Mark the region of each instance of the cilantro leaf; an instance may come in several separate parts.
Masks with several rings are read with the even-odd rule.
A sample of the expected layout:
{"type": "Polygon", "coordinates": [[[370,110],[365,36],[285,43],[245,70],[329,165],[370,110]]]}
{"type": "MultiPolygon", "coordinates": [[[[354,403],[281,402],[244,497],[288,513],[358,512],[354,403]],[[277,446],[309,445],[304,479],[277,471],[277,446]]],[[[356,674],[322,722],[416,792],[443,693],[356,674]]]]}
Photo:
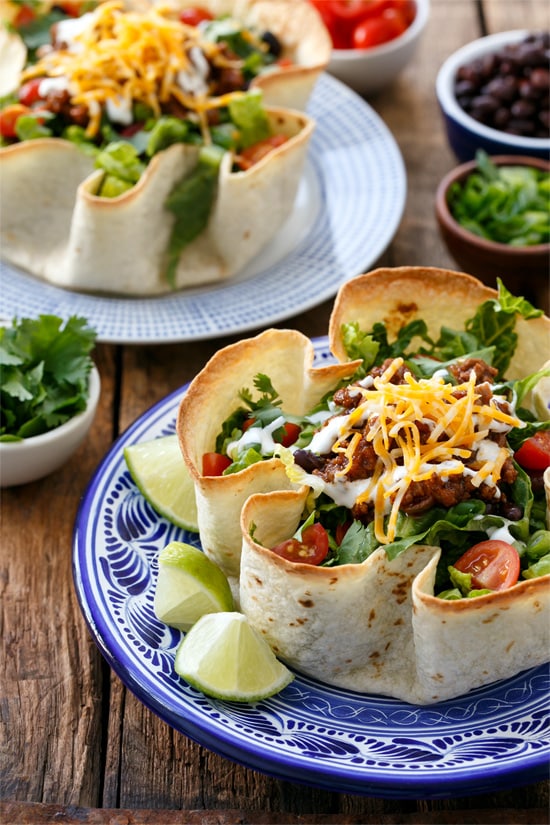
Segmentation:
{"type": "Polygon", "coordinates": [[[14,319],[11,326],[0,328],[0,363],[1,369],[0,392],[0,441],[21,439],[47,432],[68,420],[85,408],[88,397],[88,378],[93,363],[90,357],[96,338],[96,331],[88,326],[86,319],[72,315],[64,324],[61,318],[53,315],[42,315],[35,319],[14,319]]]}

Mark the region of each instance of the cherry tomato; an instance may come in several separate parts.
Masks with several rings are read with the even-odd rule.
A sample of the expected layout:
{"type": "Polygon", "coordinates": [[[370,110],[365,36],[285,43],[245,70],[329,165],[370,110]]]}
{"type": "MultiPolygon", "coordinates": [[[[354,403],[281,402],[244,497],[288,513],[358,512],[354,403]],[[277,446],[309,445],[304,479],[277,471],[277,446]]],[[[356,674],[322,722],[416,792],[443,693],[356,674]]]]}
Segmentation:
{"type": "Polygon", "coordinates": [[[355,29],[353,33],[353,46],[357,49],[367,49],[391,41],[403,33],[406,29],[407,25],[403,16],[397,9],[389,8],[383,11],[380,16],[370,19],[363,20],[355,29]]]}
{"type": "Polygon", "coordinates": [[[517,583],[520,571],[520,560],[518,552],[512,545],[500,540],[486,540],[472,547],[455,562],[454,567],[461,572],[471,574],[472,589],[489,589],[495,591],[507,589],[517,583]]]}
{"type": "Polygon", "coordinates": [[[321,524],[317,523],[311,525],[303,530],[301,540],[294,538],[289,539],[272,548],[272,552],[292,562],[298,562],[315,565],[319,564],[324,560],[327,555],[329,545],[327,532],[321,524]]]}
{"type": "Polygon", "coordinates": [[[260,161],[274,149],[285,143],[289,139],[285,136],[280,134],[268,137],[246,148],[235,157],[235,161],[241,170],[245,171],[260,161]]]}
{"type": "Polygon", "coordinates": [[[416,13],[416,0],[309,0],[318,10],[331,36],[334,48],[338,49],[367,48],[392,39],[402,33],[414,20],[416,13]],[[367,26],[365,21],[373,21],[373,26],[367,26]]]}
{"type": "Polygon", "coordinates": [[[550,430],[544,430],[536,433],[530,438],[526,440],[516,452],[514,457],[518,464],[522,467],[529,470],[543,471],[550,466],[550,430]]]}
{"type": "Polygon", "coordinates": [[[6,138],[16,138],[17,136],[15,129],[17,121],[21,116],[27,114],[32,111],[28,107],[21,104],[12,104],[0,111],[0,135],[6,138]]]}
{"type": "Polygon", "coordinates": [[[210,12],[203,8],[199,7],[192,7],[181,10],[179,17],[181,22],[187,25],[196,27],[202,22],[212,20],[213,16],[210,12]]]}
{"type": "Polygon", "coordinates": [[[33,8],[27,5],[22,5],[18,11],[13,21],[13,24],[17,29],[28,25],[36,19],[37,15],[33,8]]]}
{"type": "Polygon", "coordinates": [[[284,435],[280,442],[284,447],[288,447],[295,443],[298,438],[300,434],[301,430],[300,426],[294,423],[290,422],[286,422],[284,426],[284,435]]]}
{"type": "Polygon", "coordinates": [[[203,454],[202,465],[202,474],[205,476],[219,476],[223,475],[224,470],[232,464],[231,460],[228,456],[215,452],[211,452],[203,454]]]}
{"type": "Polygon", "coordinates": [[[38,101],[42,99],[39,90],[43,78],[37,77],[26,82],[20,89],[18,94],[20,102],[24,105],[29,107],[38,101]]]}

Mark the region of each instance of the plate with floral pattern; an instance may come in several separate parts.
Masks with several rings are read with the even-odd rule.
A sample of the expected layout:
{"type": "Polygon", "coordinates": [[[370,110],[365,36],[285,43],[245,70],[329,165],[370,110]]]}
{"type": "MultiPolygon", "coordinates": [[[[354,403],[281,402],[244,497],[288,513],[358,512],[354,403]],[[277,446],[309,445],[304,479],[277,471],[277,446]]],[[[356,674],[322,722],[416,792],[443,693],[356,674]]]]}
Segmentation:
{"type": "MultiPolygon", "coordinates": [[[[446,702],[422,707],[375,695],[364,695],[326,685],[300,674],[278,695],[252,705],[210,699],[184,682],[174,671],[174,655],[182,634],[158,621],[153,609],[158,553],[171,540],[185,541],[200,548],[199,535],[181,530],[156,514],[133,483],[123,457],[124,446],[174,433],[178,407],[186,386],[159,402],[136,421],[113,446],[96,471],[81,502],[74,530],[73,568],[76,591],[87,624],[104,657],[130,691],[170,726],[224,757],[276,777],[339,792],[394,798],[439,798],[469,795],[536,781],[546,777],[550,746],[549,670],[544,665],[446,702]]],[[[326,337],[314,341],[317,363],[332,361],[326,337]]]]}

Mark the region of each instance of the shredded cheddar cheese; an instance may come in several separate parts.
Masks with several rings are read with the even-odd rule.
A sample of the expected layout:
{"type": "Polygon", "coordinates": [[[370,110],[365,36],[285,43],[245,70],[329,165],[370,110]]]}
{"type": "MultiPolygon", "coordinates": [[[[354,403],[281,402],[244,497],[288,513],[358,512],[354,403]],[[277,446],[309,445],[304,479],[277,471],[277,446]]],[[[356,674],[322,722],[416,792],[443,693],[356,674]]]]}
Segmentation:
{"type": "Polygon", "coordinates": [[[86,132],[89,138],[95,136],[99,130],[102,113],[108,101],[130,108],[135,101],[147,105],[158,118],[165,104],[173,97],[186,109],[195,112],[207,143],[209,136],[205,112],[226,105],[239,91],[212,98],[205,79],[204,89],[189,91],[181,81],[182,73],[197,73],[193,50],[200,50],[206,60],[218,66],[241,65],[239,61],[231,60],[224,54],[222,45],[201,38],[200,29],[180,22],[169,7],[153,6],[143,12],[125,11],[123,2],[115,0],[101,4],[82,19],[82,26],[75,33],[70,43],[64,43],[61,34],[61,47],[44,54],[38,62],[23,72],[23,81],[36,77],[66,78],[73,105],[86,105],[90,118],[86,132]]]}
{"type": "Polygon", "coordinates": [[[376,468],[371,478],[366,480],[355,503],[373,502],[375,536],[380,543],[387,544],[395,539],[398,514],[404,497],[411,484],[427,480],[436,475],[444,480],[453,475],[468,475],[473,486],[478,487],[483,483],[496,485],[500,479],[503,465],[511,451],[489,438],[491,431],[504,432],[524,425],[511,412],[505,399],[492,396],[485,404],[476,385],[476,377],[473,370],[468,381],[457,385],[446,383],[442,377],[419,379],[406,372],[403,384],[391,384],[391,378],[404,362],[398,357],[381,376],[375,378],[371,387],[356,387],[362,396],[362,402],[347,415],[342,416],[338,434],[332,452],[344,452],[347,464],[335,473],[335,483],[345,483],[360,442],[364,438],[371,443],[376,454],[376,468]]]}

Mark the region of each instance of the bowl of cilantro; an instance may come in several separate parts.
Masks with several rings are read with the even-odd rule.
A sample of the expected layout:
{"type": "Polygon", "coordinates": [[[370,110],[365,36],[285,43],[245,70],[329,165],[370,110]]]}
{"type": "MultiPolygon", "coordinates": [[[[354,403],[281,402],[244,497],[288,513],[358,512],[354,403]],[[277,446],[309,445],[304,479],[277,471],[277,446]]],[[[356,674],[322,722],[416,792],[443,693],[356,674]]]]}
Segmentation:
{"type": "Polygon", "coordinates": [[[14,319],[0,328],[0,355],[2,366],[0,386],[0,487],[20,485],[43,478],[62,466],[81,444],[88,432],[94,418],[100,394],[100,376],[90,356],[97,335],[84,318],[73,316],[64,321],[53,315],[41,315],[37,318],[14,319]]]}
{"type": "Polygon", "coordinates": [[[440,233],[452,257],[467,272],[477,277],[489,286],[495,287],[499,277],[511,292],[525,294],[537,300],[538,305],[546,307],[548,303],[548,277],[550,270],[550,164],[542,159],[512,155],[489,156],[482,150],[478,150],[475,160],[458,165],[441,180],[436,193],[435,210],[440,233]]]}

